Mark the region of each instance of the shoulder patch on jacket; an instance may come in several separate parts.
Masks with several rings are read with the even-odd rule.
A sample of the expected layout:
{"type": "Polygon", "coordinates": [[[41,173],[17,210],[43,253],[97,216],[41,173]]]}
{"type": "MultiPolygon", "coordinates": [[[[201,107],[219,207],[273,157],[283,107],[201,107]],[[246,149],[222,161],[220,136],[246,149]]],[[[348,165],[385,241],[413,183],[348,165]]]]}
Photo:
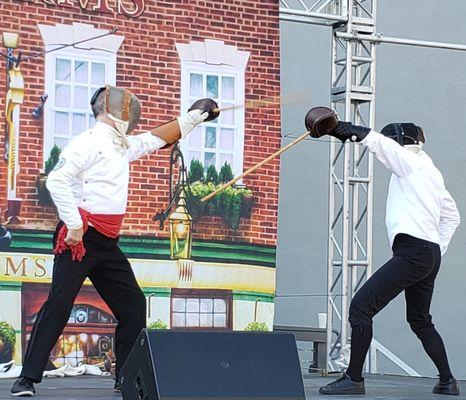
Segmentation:
{"type": "Polygon", "coordinates": [[[53,170],[55,171],[59,169],[65,164],[66,160],[64,158],[60,158],[55,166],[53,170]]]}

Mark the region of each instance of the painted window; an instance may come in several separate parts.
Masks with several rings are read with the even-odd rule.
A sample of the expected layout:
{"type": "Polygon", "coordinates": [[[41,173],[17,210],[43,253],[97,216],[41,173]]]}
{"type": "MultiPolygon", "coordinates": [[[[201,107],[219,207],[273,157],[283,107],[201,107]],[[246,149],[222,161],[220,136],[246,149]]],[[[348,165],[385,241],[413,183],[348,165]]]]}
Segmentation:
{"type": "Polygon", "coordinates": [[[218,172],[225,163],[229,163],[235,175],[240,174],[243,168],[245,117],[244,103],[245,99],[245,72],[250,53],[219,40],[207,39],[203,41],[191,41],[187,43],[177,43],[176,46],[181,63],[181,111],[186,112],[195,100],[208,97],[216,101],[221,109],[220,117],[213,121],[203,124],[190,134],[187,140],[181,141],[181,148],[189,167],[191,160],[196,159],[202,162],[206,171],[209,166],[214,165],[218,172]]]}
{"type": "Polygon", "coordinates": [[[65,147],[71,138],[93,125],[94,121],[90,108],[89,101],[95,89],[107,83],[115,86],[116,78],[116,57],[124,39],[122,35],[109,34],[103,38],[97,38],[109,32],[87,24],[74,22],[70,24],[38,24],[38,28],[42,37],[43,43],[47,52],[45,56],[45,88],[48,98],[44,110],[44,162],[48,159],[50,151],[55,144],[61,148],[65,147]],[[77,40],[79,42],[69,47],[63,47],[77,40]]]}
{"type": "Polygon", "coordinates": [[[231,293],[223,291],[215,291],[179,290],[173,289],[171,304],[171,325],[172,329],[218,329],[220,330],[231,329],[231,293]]]}
{"type": "Polygon", "coordinates": [[[57,144],[62,150],[74,136],[93,126],[95,122],[89,102],[95,90],[107,83],[115,84],[116,59],[114,55],[107,55],[100,51],[71,49],[73,50],[58,51],[51,54],[46,61],[46,86],[49,97],[45,113],[45,155],[48,156],[51,148],[57,144]]]}
{"type": "Polygon", "coordinates": [[[244,102],[244,93],[239,92],[245,86],[241,76],[225,67],[218,67],[193,65],[186,67],[184,79],[186,81],[184,85],[185,90],[182,95],[185,105],[185,112],[195,100],[208,97],[214,99],[224,111],[222,111],[219,118],[198,127],[191,133],[183,144],[182,148],[189,166],[192,159],[197,159],[203,163],[205,170],[213,164],[218,171],[227,162],[237,174],[242,172],[244,135],[244,108],[234,106],[244,102]]]}

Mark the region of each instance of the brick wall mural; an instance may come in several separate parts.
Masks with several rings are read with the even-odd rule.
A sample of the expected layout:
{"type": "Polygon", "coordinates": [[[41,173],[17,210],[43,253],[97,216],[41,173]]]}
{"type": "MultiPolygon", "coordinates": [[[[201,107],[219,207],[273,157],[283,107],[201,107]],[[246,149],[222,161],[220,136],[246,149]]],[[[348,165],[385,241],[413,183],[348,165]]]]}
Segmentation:
{"type": "MultiPolygon", "coordinates": [[[[280,94],[279,35],[278,2],[272,0],[238,1],[220,0],[214,3],[203,1],[116,0],[5,0],[0,3],[1,33],[19,34],[17,49],[8,51],[19,63],[0,60],[0,183],[1,236],[0,247],[0,321],[6,322],[15,332],[14,359],[20,363],[34,318],[49,289],[53,262],[51,238],[58,219],[45,187],[48,172],[69,140],[95,123],[88,102],[95,90],[106,83],[130,89],[142,102],[142,120],[136,134],[174,119],[198,98],[211,97],[227,110],[216,120],[199,127],[180,146],[190,182],[189,210],[193,217],[192,252],[188,261],[170,258],[170,235],[168,223],[161,224],[153,217],[168,206],[170,199],[170,160],[173,148],[163,149],[132,163],[128,206],[120,242],[123,251],[127,254],[148,302],[147,323],[154,328],[191,329],[271,329],[273,322],[273,300],[275,289],[275,252],[277,229],[279,163],[276,159],[242,181],[227,193],[204,206],[197,200],[230,175],[238,175],[280,147],[280,105],[272,104],[259,108],[236,106],[280,94]]],[[[112,357],[114,317],[90,285],[85,287],[77,300],[67,327],[51,358],[53,365],[82,362],[102,362],[103,357],[112,357]]],[[[0,364],[2,351],[7,355],[0,328],[0,364]]],[[[172,185],[178,180],[179,168],[173,168],[172,185]]]]}

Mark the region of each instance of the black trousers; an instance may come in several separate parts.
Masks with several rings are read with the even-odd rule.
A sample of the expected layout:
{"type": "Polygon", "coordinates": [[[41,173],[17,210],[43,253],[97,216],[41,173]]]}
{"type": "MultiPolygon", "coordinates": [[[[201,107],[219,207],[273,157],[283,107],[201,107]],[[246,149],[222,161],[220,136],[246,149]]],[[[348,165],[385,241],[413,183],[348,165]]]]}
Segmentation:
{"type": "Polygon", "coordinates": [[[352,328],[364,327],[372,324],[372,318],[401,292],[405,290],[407,320],[416,335],[421,336],[427,332],[435,329],[431,321],[430,306],[433,293],[435,279],[439,270],[441,259],[440,249],[437,244],[409,236],[405,234],[398,234],[395,238],[392,248],[394,256],[372,275],[356,294],[351,303],[349,313],[349,320],[352,328]]]}
{"type": "Polygon", "coordinates": [[[434,286],[435,279],[439,270],[441,258],[439,246],[433,243],[415,238],[405,234],[401,234],[396,236],[393,246],[393,257],[372,276],[356,294],[350,306],[350,314],[349,319],[352,327],[351,340],[351,355],[347,373],[355,381],[361,381],[364,361],[372,339],[372,318],[401,292],[405,291],[407,310],[407,319],[413,331],[419,338],[427,354],[437,367],[441,381],[446,382],[452,377],[445,348],[443,341],[433,325],[430,313],[430,307],[434,286]]]}
{"type": "Polygon", "coordinates": [[[146,300],[136,280],[129,262],[118,246],[118,239],[111,239],[99,233],[90,226],[83,238],[87,253],[81,262],[72,261],[69,250],[55,257],[54,261],[52,282],[48,298],[38,314],[33,328],[24,361],[21,376],[31,378],[36,382],[40,382],[50,354],[68,320],[75,299],[86,278],[90,279],[97,291],[110,308],[118,322],[115,335],[116,371],[117,378],[120,369],[127,357],[140,331],[146,324],[146,300]]]}

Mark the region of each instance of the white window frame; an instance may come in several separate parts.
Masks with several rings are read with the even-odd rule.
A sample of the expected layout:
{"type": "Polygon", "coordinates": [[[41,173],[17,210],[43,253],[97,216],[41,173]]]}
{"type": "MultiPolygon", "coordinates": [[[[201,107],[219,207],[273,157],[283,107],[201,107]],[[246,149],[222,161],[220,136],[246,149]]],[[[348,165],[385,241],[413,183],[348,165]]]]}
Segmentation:
{"type": "MultiPolygon", "coordinates": [[[[191,104],[189,104],[190,84],[190,74],[194,73],[206,75],[227,76],[231,76],[235,78],[235,105],[241,105],[245,103],[245,72],[244,68],[238,66],[220,65],[212,65],[204,62],[188,61],[182,61],[181,66],[181,112],[186,113],[191,104]]],[[[233,164],[231,167],[235,176],[241,174],[243,170],[244,152],[245,118],[245,112],[244,107],[239,107],[234,110],[235,114],[235,133],[233,155],[233,164]]],[[[189,137],[181,142],[181,150],[187,157],[189,150],[189,137]]],[[[186,166],[189,170],[189,165],[186,166]]]]}
{"type": "MultiPolygon", "coordinates": [[[[70,59],[78,59],[90,62],[100,62],[106,64],[106,83],[115,85],[116,79],[116,54],[105,51],[92,49],[88,50],[84,49],[70,48],[47,53],[45,59],[45,90],[49,97],[44,107],[44,146],[43,157],[44,163],[48,158],[51,150],[54,144],[54,138],[55,96],[55,85],[56,81],[55,76],[56,71],[55,68],[57,58],[70,59]]],[[[71,96],[74,97],[74,86],[72,86],[71,96]]]]}

